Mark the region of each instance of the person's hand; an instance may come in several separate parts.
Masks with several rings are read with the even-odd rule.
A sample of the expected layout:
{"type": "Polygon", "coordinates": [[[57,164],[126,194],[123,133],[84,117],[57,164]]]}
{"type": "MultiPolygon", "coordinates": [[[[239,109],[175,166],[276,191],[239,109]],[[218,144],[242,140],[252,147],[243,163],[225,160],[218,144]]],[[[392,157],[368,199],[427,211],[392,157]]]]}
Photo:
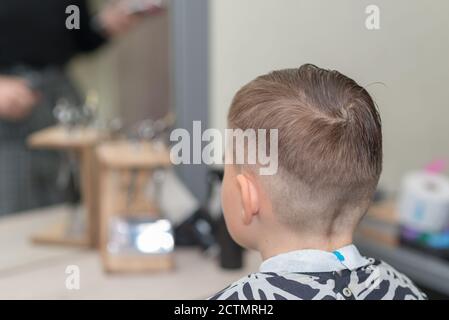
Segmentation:
{"type": "Polygon", "coordinates": [[[0,76],[0,119],[11,121],[17,121],[23,119],[28,116],[31,112],[39,97],[27,86],[26,80],[16,77],[0,76]]]}
{"type": "Polygon", "coordinates": [[[110,36],[116,36],[124,33],[128,31],[133,27],[146,15],[153,15],[163,11],[162,7],[158,3],[161,1],[153,0],[121,0],[110,4],[103,8],[98,17],[101,25],[110,36]]]}

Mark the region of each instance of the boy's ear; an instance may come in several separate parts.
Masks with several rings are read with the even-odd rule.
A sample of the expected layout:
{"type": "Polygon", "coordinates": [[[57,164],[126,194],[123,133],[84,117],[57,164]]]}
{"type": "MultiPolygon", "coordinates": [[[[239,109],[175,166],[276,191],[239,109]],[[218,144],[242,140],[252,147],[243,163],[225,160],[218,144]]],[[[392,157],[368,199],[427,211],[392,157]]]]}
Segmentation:
{"type": "Polygon", "coordinates": [[[259,210],[259,195],[256,187],[253,181],[243,174],[237,174],[237,182],[239,186],[241,195],[243,209],[242,216],[243,221],[246,225],[250,224],[254,215],[258,214],[259,210]]]}

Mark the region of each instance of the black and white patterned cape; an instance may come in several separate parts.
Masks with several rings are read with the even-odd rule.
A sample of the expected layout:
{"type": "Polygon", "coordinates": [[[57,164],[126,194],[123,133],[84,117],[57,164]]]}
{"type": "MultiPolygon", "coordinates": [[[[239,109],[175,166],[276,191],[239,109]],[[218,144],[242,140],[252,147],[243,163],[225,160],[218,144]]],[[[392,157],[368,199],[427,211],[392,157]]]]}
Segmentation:
{"type": "Polygon", "coordinates": [[[237,281],[210,298],[212,300],[283,300],[288,299],[323,300],[327,299],[344,300],[354,299],[359,300],[420,300],[427,299],[426,295],[415,286],[409,278],[396,270],[385,262],[363,257],[354,246],[350,245],[333,252],[333,253],[315,250],[302,250],[279,255],[267,260],[261,265],[260,272],[251,274],[237,281]]]}

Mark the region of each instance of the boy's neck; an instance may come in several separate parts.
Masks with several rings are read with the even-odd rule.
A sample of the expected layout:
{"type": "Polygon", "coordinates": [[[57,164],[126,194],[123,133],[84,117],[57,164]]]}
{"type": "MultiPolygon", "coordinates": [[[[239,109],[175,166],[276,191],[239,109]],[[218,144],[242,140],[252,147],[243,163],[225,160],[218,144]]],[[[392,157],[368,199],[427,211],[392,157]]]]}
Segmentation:
{"type": "Polygon", "coordinates": [[[258,250],[261,254],[263,261],[277,255],[293,251],[309,249],[319,250],[331,252],[353,243],[352,233],[347,235],[332,238],[314,237],[302,237],[286,232],[285,233],[279,234],[270,238],[265,238],[259,245],[258,250]]]}

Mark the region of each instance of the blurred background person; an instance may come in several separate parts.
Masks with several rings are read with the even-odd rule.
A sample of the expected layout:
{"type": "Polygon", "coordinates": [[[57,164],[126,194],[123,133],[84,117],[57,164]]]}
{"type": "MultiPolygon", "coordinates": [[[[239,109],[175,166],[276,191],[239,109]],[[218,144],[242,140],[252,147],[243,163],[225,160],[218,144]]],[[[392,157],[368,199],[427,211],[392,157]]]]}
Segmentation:
{"type": "MultiPolygon", "coordinates": [[[[93,51],[113,37],[127,32],[142,19],[143,15],[138,14],[139,10],[133,11],[129,1],[110,2],[96,15],[90,15],[86,0],[43,0],[39,1],[19,0],[2,0],[0,4],[0,191],[0,215],[53,204],[64,201],[65,195],[57,186],[58,169],[61,160],[57,152],[30,150],[26,144],[26,138],[32,133],[55,123],[53,109],[58,99],[64,98],[76,105],[81,105],[80,96],[72,82],[67,75],[65,68],[70,59],[79,53],[93,51]],[[66,14],[66,8],[74,4],[79,10],[79,29],[67,29],[66,20],[72,12],[66,14]]],[[[148,5],[145,13],[157,13],[160,7],[148,5]]]]}

